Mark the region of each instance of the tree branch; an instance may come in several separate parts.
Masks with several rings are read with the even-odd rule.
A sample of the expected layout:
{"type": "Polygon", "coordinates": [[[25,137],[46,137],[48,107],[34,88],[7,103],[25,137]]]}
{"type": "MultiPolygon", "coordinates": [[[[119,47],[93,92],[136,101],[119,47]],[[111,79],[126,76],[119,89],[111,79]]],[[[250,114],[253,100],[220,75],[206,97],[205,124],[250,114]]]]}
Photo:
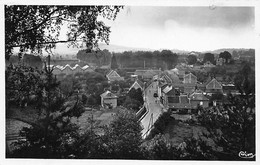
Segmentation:
{"type": "Polygon", "coordinates": [[[12,37],[12,38],[6,41],[8,43],[14,40],[19,36],[23,34],[25,34],[30,31],[37,29],[43,25],[45,23],[50,20],[50,16],[55,13],[55,12],[59,10],[59,8],[56,9],[47,15],[44,20],[40,23],[38,24],[34,27],[30,29],[27,29],[21,32],[17,33],[13,36],[12,37]]]}
{"type": "MultiPolygon", "coordinates": [[[[36,43],[36,45],[40,45],[51,44],[61,43],[74,42],[78,40],[62,40],[60,41],[52,41],[48,42],[36,43]]],[[[13,45],[7,46],[7,48],[11,48],[25,46],[32,45],[30,43],[26,43],[26,44],[13,45]]],[[[79,39],[78,41],[80,41],[79,39]]]]}

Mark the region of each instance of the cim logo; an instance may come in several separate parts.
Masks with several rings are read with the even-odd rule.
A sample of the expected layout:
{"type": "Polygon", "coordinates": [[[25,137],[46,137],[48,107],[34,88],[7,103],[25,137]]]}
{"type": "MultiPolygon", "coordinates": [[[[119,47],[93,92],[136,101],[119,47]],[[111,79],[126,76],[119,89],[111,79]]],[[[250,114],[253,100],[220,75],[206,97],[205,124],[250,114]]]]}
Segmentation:
{"type": "Polygon", "coordinates": [[[240,158],[254,158],[255,156],[256,155],[252,153],[248,153],[245,151],[240,151],[238,155],[240,158]]]}

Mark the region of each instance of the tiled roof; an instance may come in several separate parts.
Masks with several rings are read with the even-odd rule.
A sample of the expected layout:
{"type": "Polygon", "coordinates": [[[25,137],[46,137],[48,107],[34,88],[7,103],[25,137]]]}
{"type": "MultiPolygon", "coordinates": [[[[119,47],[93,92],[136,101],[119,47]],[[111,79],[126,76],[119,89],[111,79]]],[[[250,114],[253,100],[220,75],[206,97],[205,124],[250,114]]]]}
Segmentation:
{"type": "Polygon", "coordinates": [[[191,73],[187,74],[184,76],[184,83],[197,83],[197,77],[191,73]]]}
{"type": "Polygon", "coordinates": [[[191,104],[175,103],[170,103],[167,105],[171,108],[181,108],[179,109],[191,108],[191,104]]]}
{"type": "Polygon", "coordinates": [[[136,75],[142,76],[146,71],[147,70],[137,70],[133,73],[136,75]]]}
{"type": "Polygon", "coordinates": [[[166,85],[162,87],[162,91],[165,93],[167,93],[172,90],[172,86],[168,86],[166,83],[166,85]]]}
{"type": "Polygon", "coordinates": [[[90,67],[89,66],[89,65],[86,65],[81,68],[84,70],[90,67]]]}
{"type": "Polygon", "coordinates": [[[197,100],[201,101],[206,100],[210,100],[205,96],[204,96],[202,92],[198,92],[196,91],[190,95],[190,99],[193,100],[197,100]]]}
{"type": "Polygon", "coordinates": [[[180,101],[179,96],[176,96],[172,97],[168,97],[168,103],[180,103],[180,101]]]}
{"type": "Polygon", "coordinates": [[[115,80],[119,81],[124,79],[125,78],[121,77],[120,76],[116,71],[112,70],[106,75],[106,76],[109,81],[115,81],[115,80]]]}
{"type": "Polygon", "coordinates": [[[99,96],[103,97],[101,98],[117,98],[117,96],[109,91],[107,91],[105,92],[99,96]]]}
{"type": "Polygon", "coordinates": [[[144,83],[138,79],[135,81],[143,88],[144,87],[144,83]]]}
{"type": "Polygon", "coordinates": [[[129,91],[136,85],[140,87],[142,90],[144,87],[144,83],[141,81],[137,79],[132,85],[129,89],[129,91]]]}
{"type": "Polygon", "coordinates": [[[185,95],[181,95],[180,98],[180,103],[185,104],[189,104],[189,100],[187,96],[185,95]]]}
{"type": "Polygon", "coordinates": [[[206,84],[206,89],[222,89],[222,87],[221,83],[219,83],[214,77],[211,81],[206,84]]]}
{"type": "Polygon", "coordinates": [[[68,69],[72,70],[71,66],[68,64],[66,64],[63,68],[63,70],[68,69]]]}
{"type": "Polygon", "coordinates": [[[172,89],[167,92],[166,95],[169,96],[174,96],[179,95],[179,93],[176,89],[172,87],[172,89]]]}

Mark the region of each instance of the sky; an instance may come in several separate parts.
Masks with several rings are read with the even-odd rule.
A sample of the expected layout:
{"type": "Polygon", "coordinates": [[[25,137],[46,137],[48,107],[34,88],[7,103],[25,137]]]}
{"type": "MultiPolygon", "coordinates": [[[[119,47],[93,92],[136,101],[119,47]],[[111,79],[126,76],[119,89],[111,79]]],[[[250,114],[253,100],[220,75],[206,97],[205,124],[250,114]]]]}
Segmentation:
{"type": "Polygon", "coordinates": [[[255,33],[254,28],[255,20],[254,7],[217,7],[213,8],[205,7],[191,7],[157,6],[126,6],[118,15],[115,21],[104,21],[107,25],[111,26],[110,44],[132,47],[155,49],[175,49],[193,51],[202,51],[213,50],[221,48],[253,48],[254,46],[255,33]]]}

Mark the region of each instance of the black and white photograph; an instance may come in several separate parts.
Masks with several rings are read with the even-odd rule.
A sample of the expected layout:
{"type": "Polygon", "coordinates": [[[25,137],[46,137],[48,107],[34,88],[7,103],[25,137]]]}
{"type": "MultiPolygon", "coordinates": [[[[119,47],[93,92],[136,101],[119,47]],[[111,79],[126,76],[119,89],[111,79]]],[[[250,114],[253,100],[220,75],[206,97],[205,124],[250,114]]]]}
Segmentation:
{"type": "Polygon", "coordinates": [[[171,163],[193,161],[219,161],[256,163],[257,137],[256,110],[256,79],[258,44],[260,34],[257,13],[259,7],[255,0],[238,3],[223,1],[203,1],[197,4],[193,2],[179,4],[175,1],[166,4],[156,1],[152,3],[121,3],[117,1],[98,3],[91,1],[84,1],[77,4],[70,2],[54,4],[48,1],[41,4],[29,3],[21,1],[4,1],[2,4],[4,39],[2,47],[3,75],[4,101],[3,130],[4,155],[5,162],[16,160],[82,160],[123,161],[136,161],[140,163],[155,161],[171,163]]]}

